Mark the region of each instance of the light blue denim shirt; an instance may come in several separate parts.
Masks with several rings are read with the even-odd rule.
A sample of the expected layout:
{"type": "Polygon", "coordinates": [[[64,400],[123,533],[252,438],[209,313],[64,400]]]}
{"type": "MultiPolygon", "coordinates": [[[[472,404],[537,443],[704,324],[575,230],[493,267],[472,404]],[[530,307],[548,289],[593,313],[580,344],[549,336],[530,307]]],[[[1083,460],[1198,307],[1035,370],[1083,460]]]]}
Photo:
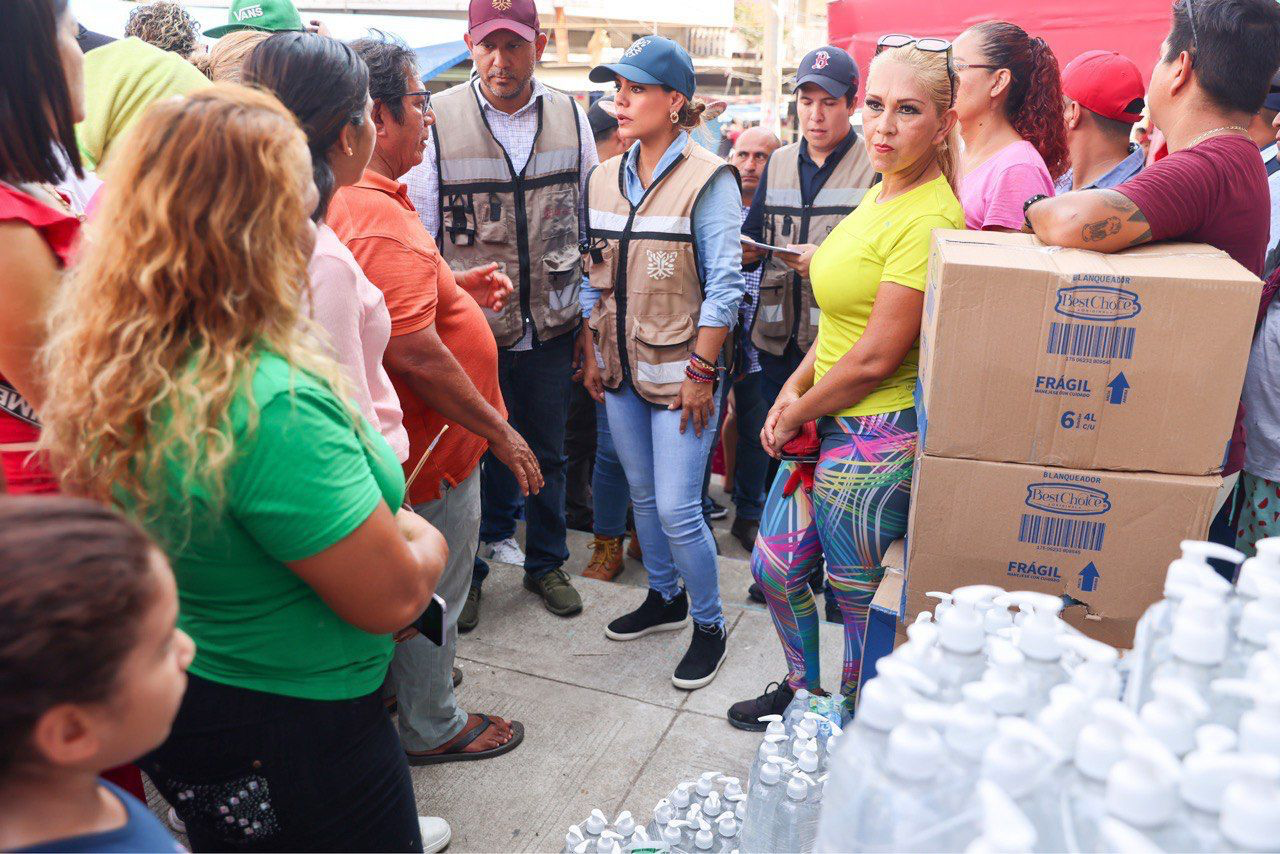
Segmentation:
{"type": "MultiPolygon", "coordinates": [[[[732,175],[725,171],[715,177],[695,206],[693,213],[693,228],[698,257],[699,273],[704,283],[704,297],[698,326],[731,328],[737,323],[739,307],[746,287],[741,268],[741,246],[739,237],[742,211],[740,190],[732,175]]],[[[637,205],[645,193],[637,172],[639,145],[637,141],[624,156],[624,186],[629,202],[637,205]]],[[[672,167],[687,145],[694,144],[687,133],[682,131],[660,159],[654,174],[655,180],[672,167]]],[[[587,285],[580,291],[580,305],[584,317],[589,315],[599,297],[599,291],[587,285]]]]}

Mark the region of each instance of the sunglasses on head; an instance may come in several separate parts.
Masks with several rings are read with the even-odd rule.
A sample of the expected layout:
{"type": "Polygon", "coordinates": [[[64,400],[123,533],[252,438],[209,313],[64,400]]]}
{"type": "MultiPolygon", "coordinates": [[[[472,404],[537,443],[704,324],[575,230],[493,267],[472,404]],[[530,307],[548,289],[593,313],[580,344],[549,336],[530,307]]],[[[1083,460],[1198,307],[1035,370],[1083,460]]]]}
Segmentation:
{"type": "Polygon", "coordinates": [[[935,37],[928,37],[920,38],[905,34],[886,34],[878,39],[874,56],[886,50],[913,46],[919,50],[931,53],[942,53],[946,56],[948,79],[950,87],[950,106],[955,104],[956,88],[955,77],[956,73],[953,57],[952,43],[946,39],[935,37]]]}

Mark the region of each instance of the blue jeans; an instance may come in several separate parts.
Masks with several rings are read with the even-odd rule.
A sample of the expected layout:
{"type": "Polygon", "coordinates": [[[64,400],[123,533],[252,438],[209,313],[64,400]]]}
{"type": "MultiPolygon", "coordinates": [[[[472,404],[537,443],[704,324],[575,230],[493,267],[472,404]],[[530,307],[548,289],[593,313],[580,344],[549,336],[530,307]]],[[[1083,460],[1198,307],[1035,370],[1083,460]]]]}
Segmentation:
{"type": "Polygon", "coordinates": [[[613,441],[605,404],[596,403],[596,424],[597,436],[596,453],[592,481],[592,489],[594,524],[593,531],[597,536],[613,538],[625,536],[626,530],[626,521],[629,498],[628,481],[613,441]]]}
{"type": "Polygon", "coordinates": [[[761,390],[763,371],[757,371],[737,380],[734,384],[738,442],[732,494],[737,518],[759,522],[763,511],[770,458],[764,451],[760,443],[760,434],[771,403],[766,403],[761,390]]]}
{"type": "MultiPolygon", "coordinates": [[[[494,542],[514,536],[518,509],[523,501],[526,525],[525,572],[536,579],[563,565],[568,558],[565,515],[566,459],[564,452],[565,430],[570,399],[574,334],[570,332],[528,351],[500,350],[498,367],[501,391],[508,410],[508,420],[529,445],[538,460],[545,483],[540,493],[522,498],[517,481],[508,468],[489,453],[484,457],[481,480],[482,512],[479,536],[481,542],[494,542]]],[[[479,586],[489,567],[477,558],[472,584],[479,586]]]]}
{"type": "Polygon", "coordinates": [[[704,469],[715,437],[714,422],[718,417],[720,394],[716,395],[712,423],[698,438],[690,424],[682,435],[679,431],[681,412],[652,405],[638,397],[627,383],[616,392],[606,392],[606,408],[613,441],[630,487],[636,527],[651,588],[669,601],[679,594],[682,579],[690,600],[690,611],[695,623],[712,626],[723,626],[715,542],[702,514],[702,486],[704,469]]]}

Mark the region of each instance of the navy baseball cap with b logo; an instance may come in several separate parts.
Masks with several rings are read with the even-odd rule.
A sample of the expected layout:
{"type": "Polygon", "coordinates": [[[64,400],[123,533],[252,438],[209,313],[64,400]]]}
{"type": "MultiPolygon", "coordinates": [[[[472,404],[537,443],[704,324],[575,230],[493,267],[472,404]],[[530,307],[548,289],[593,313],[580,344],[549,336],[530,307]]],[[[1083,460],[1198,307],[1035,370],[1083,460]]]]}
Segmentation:
{"type": "Polygon", "coordinates": [[[652,85],[664,85],[682,94],[687,98],[692,98],[695,90],[695,76],[692,62],[687,52],[672,40],[661,36],[643,36],[625,50],[619,62],[596,66],[589,72],[589,79],[594,82],[605,83],[613,81],[616,75],[637,83],[652,85]]]}
{"type": "Polygon", "coordinates": [[[797,70],[793,90],[799,90],[805,83],[812,83],[819,86],[833,97],[843,97],[852,90],[856,93],[859,80],[859,70],[851,56],[845,51],[837,47],[827,45],[809,52],[801,61],[797,70]]]}

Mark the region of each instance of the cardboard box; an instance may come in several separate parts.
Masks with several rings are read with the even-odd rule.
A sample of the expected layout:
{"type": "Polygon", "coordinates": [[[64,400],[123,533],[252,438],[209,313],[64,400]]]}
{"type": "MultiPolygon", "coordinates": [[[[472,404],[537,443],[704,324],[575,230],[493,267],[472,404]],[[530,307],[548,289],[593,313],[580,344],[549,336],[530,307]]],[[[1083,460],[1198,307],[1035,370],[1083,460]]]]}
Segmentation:
{"type": "Polygon", "coordinates": [[[1131,647],[1136,622],[1148,606],[1160,598],[1168,563],[1178,556],[1180,539],[1204,539],[1222,478],[1138,473],[1072,470],[1026,465],[922,456],[917,458],[908,535],[906,621],[934,603],[924,593],[978,583],[995,584],[1007,590],[1032,590],[1071,597],[1077,604],[1064,611],[1064,618],[1087,635],[1121,648],[1131,647]]]}
{"type": "Polygon", "coordinates": [[[864,641],[860,678],[863,683],[875,676],[877,661],[906,639],[905,624],[900,618],[903,606],[904,593],[905,541],[900,539],[891,544],[882,561],[885,571],[871,604],[864,641]]]}
{"type": "Polygon", "coordinates": [[[923,452],[935,456],[1017,462],[1073,468],[1205,474],[1220,470],[1236,414],[1261,287],[1260,281],[1221,251],[1199,244],[1156,244],[1113,255],[1045,247],[1030,235],[940,230],[934,233],[922,331],[918,395],[923,452]]]}

